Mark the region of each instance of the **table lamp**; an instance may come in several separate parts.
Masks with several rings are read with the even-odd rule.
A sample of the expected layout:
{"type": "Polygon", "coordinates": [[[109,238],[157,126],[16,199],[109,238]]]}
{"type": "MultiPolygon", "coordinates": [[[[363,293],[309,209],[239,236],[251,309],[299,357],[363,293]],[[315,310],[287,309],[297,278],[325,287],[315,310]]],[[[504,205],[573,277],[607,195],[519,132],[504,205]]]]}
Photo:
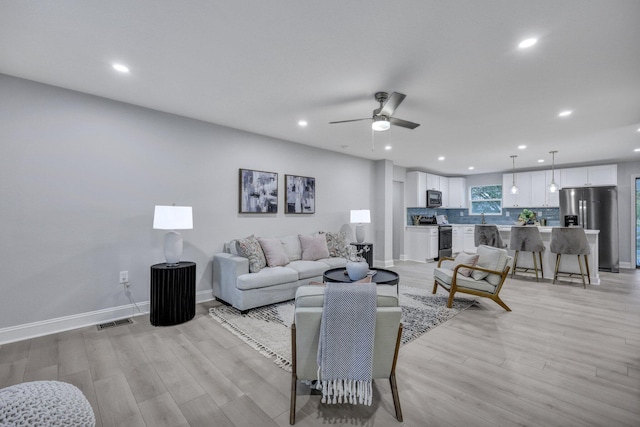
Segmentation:
{"type": "Polygon", "coordinates": [[[350,210],[350,223],[357,223],[356,230],[356,239],[357,243],[364,243],[364,230],[363,223],[370,223],[370,210],[350,210]]]}
{"type": "Polygon", "coordinates": [[[193,229],[192,207],[180,206],[155,206],[153,226],[154,229],[171,230],[165,235],[164,242],[164,254],[167,264],[171,266],[178,265],[183,249],[183,240],[181,235],[174,230],[183,229],[193,229]]]}

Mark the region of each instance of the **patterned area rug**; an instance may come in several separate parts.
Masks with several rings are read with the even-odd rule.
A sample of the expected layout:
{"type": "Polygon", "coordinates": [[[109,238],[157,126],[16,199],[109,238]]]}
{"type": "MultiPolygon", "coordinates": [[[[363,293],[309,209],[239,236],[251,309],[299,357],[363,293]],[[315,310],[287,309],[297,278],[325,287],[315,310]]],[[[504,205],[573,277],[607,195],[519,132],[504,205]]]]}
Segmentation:
{"type": "MultiPolygon", "coordinates": [[[[291,359],[290,355],[291,339],[290,327],[293,321],[294,305],[293,300],[254,309],[243,315],[235,308],[224,305],[209,309],[211,317],[217,321],[252,347],[267,357],[273,357],[276,364],[286,370],[291,371],[291,359]]],[[[452,309],[446,309],[448,295],[442,294],[433,294],[428,290],[400,285],[400,304],[402,308],[402,316],[403,330],[401,344],[405,345],[428,331],[445,322],[473,304],[474,300],[469,298],[455,297],[452,309]]]]}

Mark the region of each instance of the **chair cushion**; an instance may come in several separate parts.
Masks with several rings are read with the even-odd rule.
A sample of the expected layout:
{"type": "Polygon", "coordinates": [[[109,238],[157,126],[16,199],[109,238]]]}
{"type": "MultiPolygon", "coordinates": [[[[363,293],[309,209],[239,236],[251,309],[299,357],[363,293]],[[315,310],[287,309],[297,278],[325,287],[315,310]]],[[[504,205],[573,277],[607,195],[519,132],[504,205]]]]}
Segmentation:
{"type": "MultiPolygon", "coordinates": [[[[465,265],[476,266],[479,256],[478,254],[468,254],[461,251],[456,257],[453,263],[450,268],[454,270],[457,266],[462,264],[465,265]]],[[[471,275],[472,271],[471,269],[462,267],[458,269],[458,273],[468,278],[471,275]]]]}
{"type": "MultiPolygon", "coordinates": [[[[496,285],[490,283],[485,279],[475,280],[471,277],[465,277],[458,273],[456,280],[456,284],[458,288],[464,288],[477,290],[490,293],[495,293],[496,285]]],[[[453,277],[453,270],[441,267],[434,269],[434,278],[447,289],[450,290],[453,277]]]]}
{"type": "MultiPolygon", "coordinates": [[[[325,286],[319,286],[311,285],[309,286],[301,286],[297,289],[295,299],[295,307],[323,307],[324,301],[324,292],[325,286]]],[[[396,286],[379,285],[376,287],[377,293],[377,307],[395,307],[399,306],[396,286]]]]}
{"type": "Polygon", "coordinates": [[[312,261],[330,257],[326,238],[324,234],[310,235],[312,236],[299,235],[300,243],[302,250],[302,260],[307,260],[312,261]]]}
{"type": "Polygon", "coordinates": [[[579,227],[553,227],[551,236],[550,251],[557,254],[586,255],[590,254],[590,247],[585,233],[583,229],[579,227]]]}
{"type": "Polygon", "coordinates": [[[545,248],[538,228],[533,226],[513,226],[511,229],[509,249],[514,250],[528,252],[543,252],[545,248]]]}
{"type": "MultiPolygon", "coordinates": [[[[477,266],[487,269],[497,271],[502,271],[506,265],[507,261],[507,251],[503,249],[482,245],[477,248],[477,253],[479,256],[477,266]]],[[[474,270],[471,275],[472,279],[479,280],[486,278],[487,282],[493,285],[498,285],[501,279],[501,275],[487,273],[482,271],[474,270]]]]}
{"type": "Polygon", "coordinates": [[[287,268],[294,270],[298,273],[299,280],[322,276],[325,271],[329,269],[327,264],[317,261],[297,260],[299,261],[293,261],[288,264],[287,268]]]}
{"type": "Polygon", "coordinates": [[[282,244],[280,240],[276,238],[259,238],[258,240],[263,251],[266,259],[267,265],[270,267],[280,266],[284,266],[289,263],[289,259],[282,244]]]}

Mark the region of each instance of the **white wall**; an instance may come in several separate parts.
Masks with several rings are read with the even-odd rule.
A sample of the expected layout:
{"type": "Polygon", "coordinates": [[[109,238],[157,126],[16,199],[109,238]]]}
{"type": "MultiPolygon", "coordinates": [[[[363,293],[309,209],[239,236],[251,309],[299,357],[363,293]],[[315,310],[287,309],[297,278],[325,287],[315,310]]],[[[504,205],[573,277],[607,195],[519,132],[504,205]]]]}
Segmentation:
{"type": "MultiPolygon", "coordinates": [[[[372,208],[374,163],[367,160],[201,122],[0,74],[0,214],[4,234],[0,242],[0,331],[31,323],[131,305],[118,280],[118,271],[129,270],[132,298],[139,303],[149,301],[149,266],[164,261],[162,250],[164,231],[152,229],[153,207],[157,204],[193,205],[194,229],[182,231],[185,243],[183,259],[197,262],[197,292],[211,291],[211,259],[230,239],[251,234],[266,236],[340,229],[349,220],[349,209],[372,208]],[[277,172],[279,180],[279,213],[272,215],[238,215],[238,168],[277,172]],[[316,215],[284,215],[284,174],[316,177],[316,215]]],[[[366,228],[367,235],[374,237],[371,228],[366,228]]]]}

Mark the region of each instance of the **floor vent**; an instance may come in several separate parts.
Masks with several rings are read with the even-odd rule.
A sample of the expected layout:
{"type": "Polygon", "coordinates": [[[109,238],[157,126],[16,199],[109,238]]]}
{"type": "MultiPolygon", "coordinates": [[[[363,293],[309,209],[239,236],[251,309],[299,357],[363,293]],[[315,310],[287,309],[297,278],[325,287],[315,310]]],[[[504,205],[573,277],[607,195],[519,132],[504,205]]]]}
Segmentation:
{"type": "Polygon", "coordinates": [[[122,319],[115,321],[109,322],[97,325],[97,330],[102,330],[108,328],[124,325],[133,324],[132,320],[128,318],[124,318],[126,319],[122,319]]]}

